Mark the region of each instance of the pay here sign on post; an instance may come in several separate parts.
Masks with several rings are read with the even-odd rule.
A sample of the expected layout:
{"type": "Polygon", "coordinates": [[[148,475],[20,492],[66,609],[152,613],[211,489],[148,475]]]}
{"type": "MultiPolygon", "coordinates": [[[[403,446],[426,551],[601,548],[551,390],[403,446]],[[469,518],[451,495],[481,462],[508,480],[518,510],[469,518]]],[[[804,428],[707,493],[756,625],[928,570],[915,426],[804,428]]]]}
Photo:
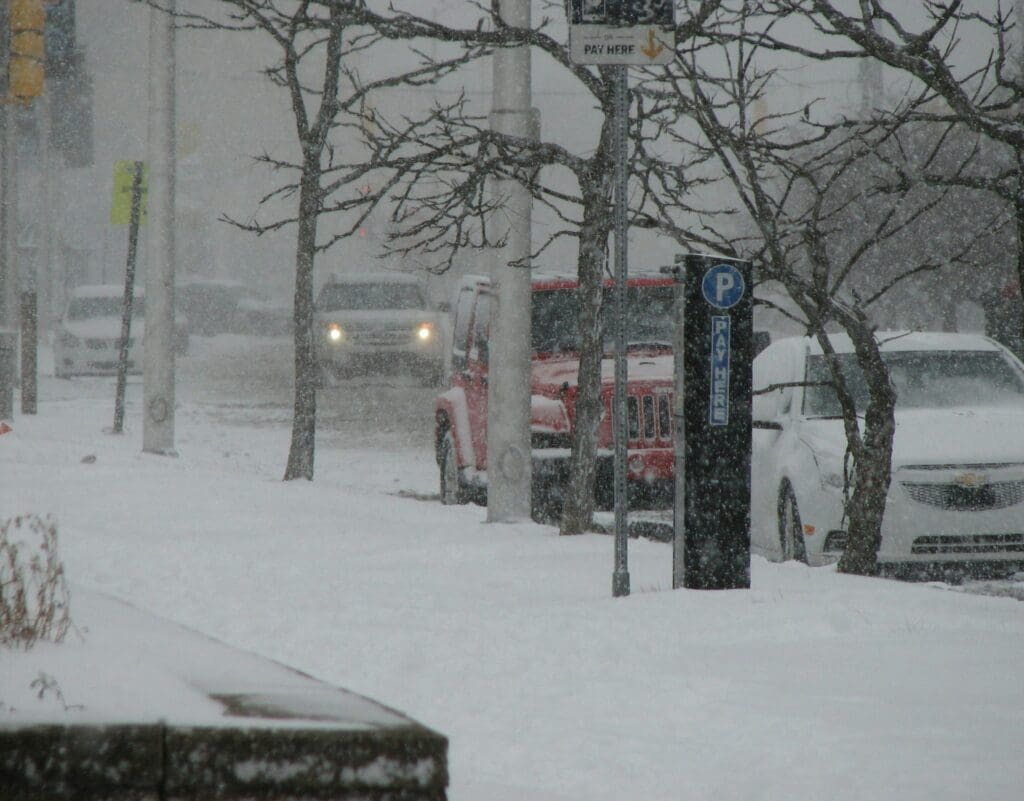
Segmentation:
{"type": "Polygon", "coordinates": [[[570,36],[570,58],[573,63],[599,65],[646,65],[671,63],[675,53],[674,0],[570,0],[569,8],[570,36]]]}

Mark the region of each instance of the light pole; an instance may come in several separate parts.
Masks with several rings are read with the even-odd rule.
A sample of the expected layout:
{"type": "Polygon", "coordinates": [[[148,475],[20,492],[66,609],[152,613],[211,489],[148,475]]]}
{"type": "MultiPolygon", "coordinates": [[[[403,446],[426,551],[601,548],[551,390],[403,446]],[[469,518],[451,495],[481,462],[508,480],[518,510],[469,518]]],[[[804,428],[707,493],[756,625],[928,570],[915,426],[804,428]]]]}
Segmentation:
{"type": "Polygon", "coordinates": [[[149,167],[147,264],[145,282],[146,297],[143,387],[143,451],[151,453],[174,455],[175,364],[174,358],[175,166],[175,54],[174,50],[175,0],[164,0],[164,11],[150,8],[149,98],[147,156],[149,167]]]}
{"type": "MultiPolygon", "coordinates": [[[[532,247],[532,201],[529,189],[522,183],[529,177],[523,174],[516,179],[496,178],[492,181],[493,196],[505,199],[499,211],[507,220],[509,244],[495,255],[491,278],[493,292],[489,344],[487,448],[488,458],[488,522],[509,522],[530,518],[532,474],[530,432],[530,307],[531,293],[530,258],[532,247]]],[[[493,105],[490,121],[492,131],[534,141],[540,132],[537,114],[531,107],[531,66],[529,45],[496,48],[493,57],[493,105]]],[[[507,26],[520,29],[530,28],[530,0],[500,0],[500,16],[507,26]]]]}

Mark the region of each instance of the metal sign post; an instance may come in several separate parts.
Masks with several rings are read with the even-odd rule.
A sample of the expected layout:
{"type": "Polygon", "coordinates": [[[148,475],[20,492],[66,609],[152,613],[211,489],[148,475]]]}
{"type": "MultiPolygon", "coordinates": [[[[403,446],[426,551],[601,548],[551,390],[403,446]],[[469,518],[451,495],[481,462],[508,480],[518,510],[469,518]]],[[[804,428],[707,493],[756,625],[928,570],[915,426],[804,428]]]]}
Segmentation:
{"type": "Polygon", "coordinates": [[[751,400],[753,345],[751,264],[745,261],[712,256],[685,255],[682,270],[677,269],[674,418],[676,490],[674,519],[673,586],[694,589],[734,589],[750,587],[751,400]]]}
{"type": "MultiPolygon", "coordinates": [[[[134,291],[139,223],[144,210],[144,162],[118,162],[116,169],[123,173],[125,164],[132,164],[132,178],[129,211],[129,235],[122,314],[121,334],[119,338],[114,417],[112,432],[116,434],[123,433],[127,365],[130,345],[130,337],[134,291]]],[[[115,208],[118,196],[115,188],[115,208]]],[[[117,172],[115,172],[115,187],[117,183],[117,172]]]]}
{"type": "Polygon", "coordinates": [[[615,248],[614,302],[615,348],[613,410],[614,480],[613,484],[615,553],[613,580],[613,597],[629,596],[630,588],[627,557],[628,543],[627,498],[626,482],[628,433],[626,387],[627,389],[626,293],[628,270],[627,219],[628,187],[627,143],[628,133],[628,85],[627,66],[615,66],[614,71],[614,141],[615,179],[613,216],[615,248]]]}
{"type": "Polygon", "coordinates": [[[613,65],[613,116],[615,174],[613,220],[615,251],[613,308],[615,355],[613,407],[615,550],[613,577],[613,597],[629,596],[627,496],[626,478],[628,437],[626,399],[627,376],[626,295],[628,272],[627,218],[628,204],[628,66],[671,63],[675,53],[674,0],[569,0],[570,59],[573,63],[587,65],[613,65]]]}

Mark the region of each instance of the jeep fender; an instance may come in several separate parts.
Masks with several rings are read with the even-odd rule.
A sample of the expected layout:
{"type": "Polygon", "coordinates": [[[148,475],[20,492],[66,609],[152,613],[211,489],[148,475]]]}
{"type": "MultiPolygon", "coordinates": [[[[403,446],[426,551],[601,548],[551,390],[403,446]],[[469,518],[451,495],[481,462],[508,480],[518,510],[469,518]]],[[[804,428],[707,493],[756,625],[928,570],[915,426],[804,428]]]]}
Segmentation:
{"type": "Polygon", "coordinates": [[[473,448],[467,401],[462,387],[452,387],[440,395],[435,402],[435,458],[439,459],[442,428],[449,428],[452,432],[459,467],[474,466],[476,462],[475,452],[473,448]],[[446,424],[441,422],[447,420],[446,424]]]}

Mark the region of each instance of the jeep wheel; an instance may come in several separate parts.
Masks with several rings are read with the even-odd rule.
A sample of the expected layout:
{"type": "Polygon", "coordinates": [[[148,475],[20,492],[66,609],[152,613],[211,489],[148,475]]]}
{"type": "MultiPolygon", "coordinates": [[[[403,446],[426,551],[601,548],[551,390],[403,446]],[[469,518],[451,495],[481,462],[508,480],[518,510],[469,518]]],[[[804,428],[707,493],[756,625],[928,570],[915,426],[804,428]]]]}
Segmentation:
{"type": "Polygon", "coordinates": [[[795,495],[791,486],[788,481],[784,481],[781,487],[778,502],[778,524],[781,549],[783,560],[794,560],[807,563],[807,556],[802,523],[795,495]]]}
{"type": "Polygon", "coordinates": [[[450,430],[446,430],[441,441],[439,459],[440,481],[440,497],[442,505],[462,505],[469,502],[469,493],[460,481],[459,469],[455,449],[454,438],[450,430]]]}

